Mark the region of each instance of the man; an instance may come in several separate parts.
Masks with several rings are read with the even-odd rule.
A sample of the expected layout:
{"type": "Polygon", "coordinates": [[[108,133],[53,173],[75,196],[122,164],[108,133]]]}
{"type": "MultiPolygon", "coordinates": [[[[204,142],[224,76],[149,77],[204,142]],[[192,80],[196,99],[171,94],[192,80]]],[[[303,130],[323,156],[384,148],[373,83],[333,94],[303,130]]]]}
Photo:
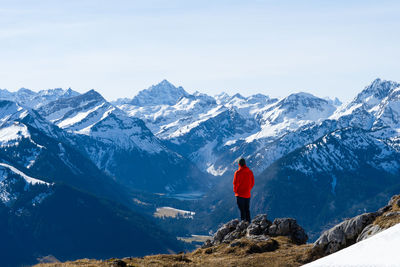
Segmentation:
{"type": "Polygon", "coordinates": [[[249,211],[251,193],[250,192],[254,185],[254,177],[253,173],[246,165],[245,159],[241,158],[238,163],[239,163],[239,169],[235,172],[234,176],[233,185],[233,190],[237,199],[237,204],[240,211],[242,221],[244,220],[250,223],[250,209],[249,211]]]}

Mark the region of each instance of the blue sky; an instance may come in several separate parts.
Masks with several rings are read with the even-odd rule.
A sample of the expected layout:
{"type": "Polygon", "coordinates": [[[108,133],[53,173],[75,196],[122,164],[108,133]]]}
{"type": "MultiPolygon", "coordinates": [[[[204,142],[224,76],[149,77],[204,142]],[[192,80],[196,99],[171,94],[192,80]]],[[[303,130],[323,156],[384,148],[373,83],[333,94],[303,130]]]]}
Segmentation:
{"type": "Polygon", "coordinates": [[[15,91],[22,86],[35,90],[59,87],[66,88],[70,87],[81,92],[94,88],[108,99],[133,96],[140,90],[165,79],[182,86],[189,92],[199,91],[211,94],[215,94],[225,91],[232,94],[239,92],[245,95],[262,93],[273,96],[284,96],[294,92],[304,91],[320,96],[337,96],[343,100],[350,100],[365,86],[377,77],[385,79],[400,81],[399,61],[400,57],[400,1],[322,1],[254,1],[192,0],[138,1],[67,0],[6,1],[0,0],[0,87],[15,91]]]}

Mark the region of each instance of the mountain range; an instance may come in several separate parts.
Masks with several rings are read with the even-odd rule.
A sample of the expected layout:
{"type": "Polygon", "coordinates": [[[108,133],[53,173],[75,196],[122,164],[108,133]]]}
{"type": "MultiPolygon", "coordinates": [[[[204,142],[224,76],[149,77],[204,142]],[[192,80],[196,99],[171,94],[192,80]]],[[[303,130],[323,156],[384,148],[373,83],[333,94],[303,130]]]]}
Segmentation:
{"type": "MultiPolygon", "coordinates": [[[[109,102],[93,89],[81,95],[73,90],[53,89],[36,92],[26,89],[10,92],[4,89],[0,93],[0,194],[2,211],[9,223],[3,226],[5,240],[10,239],[10,252],[21,248],[12,233],[46,225],[59,206],[70,216],[78,218],[89,209],[103,212],[89,214],[87,228],[99,216],[105,223],[96,228],[99,239],[106,238],[110,228],[123,239],[123,227],[131,227],[133,240],[145,239],[150,245],[157,236],[165,236],[154,249],[158,251],[178,248],[182,245],[163,230],[163,222],[150,217],[157,204],[174,203],[175,208],[189,208],[197,214],[179,227],[202,233],[215,230],[219,224],[238,216],[231,189],[232,174],[237,167],[237,158],[244,157],[255,174],[256,182],[250,209],[257,213],[269,213],[268,217],[294,217],[303,225],[312,241],[323,231],[344,218],[381,206],[389,196],[400,190],[400,134],[400,83],[377,79],[362,90],[351,102],[342,104],[339,100],[325,99],[301,92],[279,99],[260,94],[249,96],[222,94],[211,96],[198,92],[191,94],[165,80],[139,92],[136,96],[109,102]],[[127,213],[128,223],[120,229],[101,217],[106,213],[121,219],[118,214],[127,213]],[[203,199],[192,201],[176,201],[169,199],[175,195],[190,193],[204,194],[203,199]],[[27,227],[23,228],[19,214],[24,214],[27,227]],[[79,208],[70,209],[66,203],[75,203],[79,208]],[[92,204],[88,205],[78,202],[81,197],[92,204]],[[141,230],[149,235],[140,236],[141,230]],[[154,230],[147,231],[145,225],[154,230]]],[[[20,263],[29,263],[38,255],[52,254],[63,259],[73,258],[78,255],[59,244],[52,246],[51,239],[42,238],[47,232],[34,232],[18,237],[34,244],[20,263]]],[[[77,231],[79,224],[73,229],[59,221],[54,221],[60,228],[55,228],[53,235],[62,235],[62,229],[77,231]]],[[[95,247],[86,254],[96,257],[107,257],[101,247],[95,247]]],[[[137,255],[152,252],[132,246],[137,255]]]]}
{"type": "MultiPolygon", "coordinates": [[[[399,144],[400,114],[399,101],[400,83],[376,79],[362,90],[350,103],[341,104],[339,100],[332,101],[316,97],[307,93],[296,93],[281,99],[274,99],[260,94],[247,97],[237,94],[233,96],[222,94],[213,97],[198,93],[191,94],[181,93],[174,103],[137,106],[136,102],[128,99],[114,102],[131,116],[143,119],[156,136],[160,138],[166,146],[187,157],[201,169],[220,177],[221,182],[203,200],[203,211],[198,213],[204,226],[204,231],[212,229],[218,224],[237,216],[237,212],[231,190],[231,176],[236,167],[236,160],[243,156],[256,174],[256,185],[251,206],[253,211],[258,213],[269,212],[273,217],[289,216],[297,218],[308,231],[311,238],[315,238],[323,230],[346,217],[352,216],[365,210],[373,210],[382,205],[382,201],[399,190],[399,144]],[[292,207],[295,198],[299,206],[292,207]]],[[[168,82],[164,81],[150,88],[162,87],[168,82]]]]}

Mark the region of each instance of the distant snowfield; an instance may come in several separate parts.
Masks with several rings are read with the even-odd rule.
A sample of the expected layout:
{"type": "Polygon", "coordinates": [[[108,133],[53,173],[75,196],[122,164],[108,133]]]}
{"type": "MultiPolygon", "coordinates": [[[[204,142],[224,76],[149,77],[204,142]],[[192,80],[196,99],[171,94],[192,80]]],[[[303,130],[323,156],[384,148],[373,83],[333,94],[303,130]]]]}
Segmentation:
{"type": "Polygon", "coordinates": [[[306,267],[323,266],[400,266],[400,255],[399,251],[400,243],[400,223],[392,227],[369,238],[340,251],[313,262],[305,265],[306,267]]]}
{"type": "Polygon", "coordinates": [[[177,217],[184,218],[188,218],[193,219],[193,217],[195,214],[195,212],[177,209],[170,207],[159,207],[161,208],[157,208],[156,211],[153,216],[157,218],[164,218],[168,217],[173,218],[179,218],[177,217]]]}

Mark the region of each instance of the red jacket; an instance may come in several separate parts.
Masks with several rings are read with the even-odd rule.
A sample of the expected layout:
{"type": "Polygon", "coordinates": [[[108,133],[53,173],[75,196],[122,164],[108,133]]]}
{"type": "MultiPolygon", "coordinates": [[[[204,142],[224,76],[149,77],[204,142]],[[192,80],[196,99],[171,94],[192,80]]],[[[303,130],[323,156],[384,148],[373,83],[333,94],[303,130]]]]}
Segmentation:
{"type": "Polygon", "coordinates": [[[251,197],[251,193],[250,192],[254,185],[254,176],[252,171],[246,166],[239,166],[239,169],[235,172],[234,176],[233,185],[233,191],[235,192],[235,196],[237,196],[245,198],[249,198],[251,197]]]}

